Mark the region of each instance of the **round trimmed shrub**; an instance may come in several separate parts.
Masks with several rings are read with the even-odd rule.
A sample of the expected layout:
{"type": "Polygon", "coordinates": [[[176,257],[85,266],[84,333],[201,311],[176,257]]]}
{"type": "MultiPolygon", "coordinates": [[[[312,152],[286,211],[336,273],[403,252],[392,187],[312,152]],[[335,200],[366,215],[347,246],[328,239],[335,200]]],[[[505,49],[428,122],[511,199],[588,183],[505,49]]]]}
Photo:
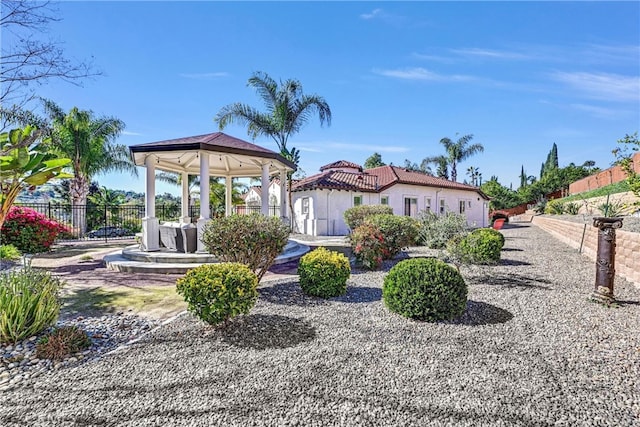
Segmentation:
{"type": "Polygon", "coordinates": [[[383,291],[383,300],[388,309],[405,317],[413,319],[428,321],[450,320],[458,317],[465,312],[467,301],[467,286],[459,271],[440,260],[433,258],[414,258],[402,261],[395,265],[384,278],[383,291]]]}
{"type": "Polygon", "coordinates": [[[338,252],[330,251],[323,247],[320,247],[315,250],[305,255],[300,259],[297,271],[301,288],[305,294],[325,298],[335,297],[346,293],[347,287],[347,281],[350,276],[350,266],[349,261],[345,255],[338,252]]]}
{"type": "Polygon", "coordinates": [[[345,222],[350,229],[354,230],[363,224],[368,216],[382,214],[393,214],[393,208],[388,205],[358,205],[360,206],[355,206],[346,210],[343,215],[345,222]]]}
{"type": "Polygon", "coordinates": [[[491,229],[477,229],[463,237],[453,238],[447,244],[447,250],[454,260],[461,263],[468,264],[495,264],[500,261],[501,252],[504,242],[504,238],[502,234],[491,229]]]}
{"type": "Polygon", "coordinates": [[[246,265],[238,263],[220,263],[218,264],[205,264],[190,270],[181,278],[177,280],[177,292],[184,298],[188,305],[188,310],[204,321],[212,325],[224,322],[235,316],[248,313],[255,304],[258,297],[257,287],[259,278],[246,265]]]}

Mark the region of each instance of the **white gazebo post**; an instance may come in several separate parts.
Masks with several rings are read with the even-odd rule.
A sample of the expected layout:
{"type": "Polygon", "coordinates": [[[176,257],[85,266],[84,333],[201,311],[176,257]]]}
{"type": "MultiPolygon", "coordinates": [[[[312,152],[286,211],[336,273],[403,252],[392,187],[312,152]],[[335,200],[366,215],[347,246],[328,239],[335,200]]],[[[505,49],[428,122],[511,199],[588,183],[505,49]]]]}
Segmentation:
{"type": "Polygon", "coordinates": [[[287,182],[287,173],[286,169],[281,169],[280,172],[280,214],[281,218],[287,218],[287,205],[288,201],[287,182]]]}
{"type": "Polygon", "coordinates": [[[261,184],[261,211],[262,215],[267,216],[269,215],[269,165],[270,164],[266,163],[262,165],[261,184]]]}
{"type": "Polygon", "coordinates": [[[225,178],[225,216],[229,216],[233,214],[233,205],[232,201],[233,191],[233,178],[228,174],[225,178]]]}
{"type": "Polygon", "coordinates": [[[199,151],[200,161],[200,216],[197,222],[197,238],[198,236],[197,249],[198,252],[206,252],[205,247],[201,240],[203,236],[204,226],[210,219],[209,183],[210,178],[209,171],[209,152],[199,151]]]}
{"type": "Polygon", "coordinates": [[[145,216],[142,220],[142,249],[145,251],[157,251],[160,249],[159,244],[159,222],[155,215],[155,164],[152,155],[148,155],[145,159],[146,175],[145,212],[145,216]]]}
{"type": "Polygon", "coordinates": [[[181,212],[181,218],[180,220],[181,224],[191,224],[191,219],[189,215],[189,185],[188,181],[189,175],[186,171],[181,173],[182,189],[181,212]]]}

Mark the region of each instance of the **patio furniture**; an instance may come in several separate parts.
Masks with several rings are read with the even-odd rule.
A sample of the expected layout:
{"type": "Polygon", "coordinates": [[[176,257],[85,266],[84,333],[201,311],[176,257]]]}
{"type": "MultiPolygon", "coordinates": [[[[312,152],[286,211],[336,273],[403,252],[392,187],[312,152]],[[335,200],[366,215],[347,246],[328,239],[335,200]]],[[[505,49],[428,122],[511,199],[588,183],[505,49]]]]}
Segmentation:
{"type": "Polygon", "coordinates": [[[168,249],[184,253],[194,253],[197,248],[197,227],[193,224],[168,223],[164,223],[159,226],[161,243],[168,249]]]}

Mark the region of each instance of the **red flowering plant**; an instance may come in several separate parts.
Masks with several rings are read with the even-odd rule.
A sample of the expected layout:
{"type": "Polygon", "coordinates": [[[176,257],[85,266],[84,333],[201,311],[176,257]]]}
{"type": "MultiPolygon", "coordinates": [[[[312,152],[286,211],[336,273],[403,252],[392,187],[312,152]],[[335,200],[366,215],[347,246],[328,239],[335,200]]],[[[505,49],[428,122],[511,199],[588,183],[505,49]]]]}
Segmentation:
{"type": "Polygon", "coordinates": [[[12,206],[0,231],[1,244],[11,244],[24,253],[38,253],[48,251],[55,240],[60,233],[67,233],[71,231],[65,226],[32,209],[18,206],[12,206]]]}
{"type": "Polygon", "coordinates": [[[372,224],[364,223],[356,228],[350,235],[351,246],[356,258],[357,263],[363,267],[371,270],[380,269],[384,257],[389,255],[384,251],[387,251],[384,241],[384,236],[378,227],[372,224]]]}

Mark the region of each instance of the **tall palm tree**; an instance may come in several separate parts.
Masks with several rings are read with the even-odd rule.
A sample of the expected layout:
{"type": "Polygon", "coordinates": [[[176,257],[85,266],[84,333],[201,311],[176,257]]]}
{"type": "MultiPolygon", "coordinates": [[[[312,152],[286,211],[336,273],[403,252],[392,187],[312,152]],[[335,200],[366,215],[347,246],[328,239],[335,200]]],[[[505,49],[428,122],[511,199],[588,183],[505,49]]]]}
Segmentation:
{"type": "Polygon", "coordinates": [[[479,182],[481,175],[481,174],[478,167],[469,166],[467,170],[467,174],[470,177],[472,185],[477,186],[479,186],[479,182]]]}
{"type": "Polygon", "coordinates": [[[431,171],[430,165],[432,164],[436,165],[436,169],[435,176],[442,178],[447,179],[449,178],[448,169],[448,158],[443,155],[439,155],[425,158],[421,163],[421,168],[427,171],[431,171]]]}
{"type": "MultiPolygon", "coordinates": [[[[160,172],[156,174],[156,179],[163,182],[174,185],[178,186],[182,186],[182,178],[181,174],[169,172],[160,172]]],[[[188,206],[192,206],[192,195],[197,193],[200,181],[199,177],[196,175],[188,175],[188,182],[187,180],[188,188],[188,206]]]]}
{"type": "MultiPolygon", "coordinates": [[[[295,153],[295,148],[289,148],[287,144],[290,137],[298,133],[305,124],[317,113],[321,126],[326,124],[330,127],[332,117],[330,107],[323,97],[316,95],[304,95],[301,83],[295,79],[289,79],[279,84],[266,73],[262,72],[255,72],[249,79],[247,85],[254,88],[263,100],[266,110],[262,112],[248,105],[240,103],[235,103],[222,107],[214,119],[222,131],[228,124],[237,123],[246,126],[248,134],[255,140],[258,136],[266,136],[272,138],[276,143],[282,155],[292,161],[297,165],[299,161],[299,153],[295,153]]],[[[295,224],[293,207],[291,205],[291,194],[289,191],[289,206],[293,223],[295,224]]],[[[288,181],[289,190],[291,188],[292,174],[288,174],[288,181]]]]}
{"type": "Polygon", "coordinates": [[[457,181],[457,164],[462,161],[473,155],[484,151],[484,147],[479,143],[468,145],[473,136],[472,133],[461,137],[454,143],[450,138],[446,137],[441,139],[440,142],[445,148],[449,166],[450,166],[451,176],[452,181],[457,181]]]}
{"type": "Polygon", "coordinates": [[[92,178],[99,174],[109,172],[127,172],[137,176],[137,171],[130,158],[127,146],[115,143],[116,138],[120,135],[125,126],[121,120],[113,117],[95,117],[93,111],[79,110],[76,106],[66,113],[52,101],[44,100],[44,107],[53,125],[51,144],[51,149],[71,159],[71,168],[75,176],[70,180],[70,190],[72,209],[72,221],[74,227],[82,236],[86,230],[86,206],[89,189],[92,178]]]}

